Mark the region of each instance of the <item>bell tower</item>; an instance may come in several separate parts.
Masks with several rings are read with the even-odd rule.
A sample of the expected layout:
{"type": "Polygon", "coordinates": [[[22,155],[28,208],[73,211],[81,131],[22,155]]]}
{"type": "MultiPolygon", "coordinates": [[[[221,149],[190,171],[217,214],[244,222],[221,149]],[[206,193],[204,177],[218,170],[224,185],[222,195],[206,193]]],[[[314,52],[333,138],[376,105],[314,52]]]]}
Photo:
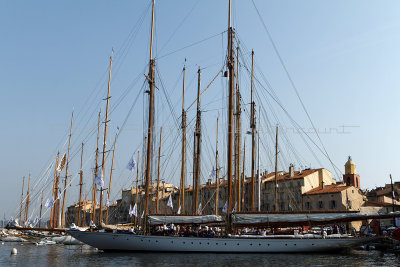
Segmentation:
{"type": "Polygon", "coordinates": [[[360,177],[356,172],[356,165],[352,160],[351,155],[350,157],[349,155],[348,160],[345,165],[345,173],[343,176],[343,181],[346,186],[353,186],[357,188],[360,188],[360,177]]]}

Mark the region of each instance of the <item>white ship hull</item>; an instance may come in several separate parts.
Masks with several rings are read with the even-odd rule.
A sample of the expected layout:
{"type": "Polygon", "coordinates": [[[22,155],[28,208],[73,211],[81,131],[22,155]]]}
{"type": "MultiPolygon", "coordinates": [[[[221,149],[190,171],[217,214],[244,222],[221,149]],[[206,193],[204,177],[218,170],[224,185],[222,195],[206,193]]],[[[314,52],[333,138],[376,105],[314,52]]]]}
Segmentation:
{"type": "Polygon", "coordinates": [[[370,242],[371,238],[331,238],[327,239],[317,238],[304,239],[296,238],[208,238],[186,237],[140,235],[121,233],[92,232],[72,231],[68,231],[68,233],[77,239],[93,247],[106,251],[140,251],[173,252],[201,252],[224,253],[282,253],[336,251],[341,250],[370,242]]]}

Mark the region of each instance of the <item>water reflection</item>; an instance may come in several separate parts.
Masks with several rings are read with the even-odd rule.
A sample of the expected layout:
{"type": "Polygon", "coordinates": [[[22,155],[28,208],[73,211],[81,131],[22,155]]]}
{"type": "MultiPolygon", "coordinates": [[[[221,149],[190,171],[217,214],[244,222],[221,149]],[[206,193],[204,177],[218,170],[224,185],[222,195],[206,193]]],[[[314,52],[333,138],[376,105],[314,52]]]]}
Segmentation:
{"type": "Polygon", "coordinates": [[[309,254],[300,253],[296,254],[237,254],[187,253],[104,253],[91,248],[87,246],[64,246],[60,245],[42,246],[36,246],[32,244],[6,243],[0,247],[0,266],[42,266],[46,267],[61,266],[70,266],[74,267],[81,266],[155,266],[257,266],[336,266],[340,265],[345,266],[399,266],[399,258],[393,254],[381,253],[377,251],[360,251],[354,250],[341,253],[309,254]],[[14,246],[18,249],[18,254],[14,256],[10,255],[11,250],[14,246]]]}

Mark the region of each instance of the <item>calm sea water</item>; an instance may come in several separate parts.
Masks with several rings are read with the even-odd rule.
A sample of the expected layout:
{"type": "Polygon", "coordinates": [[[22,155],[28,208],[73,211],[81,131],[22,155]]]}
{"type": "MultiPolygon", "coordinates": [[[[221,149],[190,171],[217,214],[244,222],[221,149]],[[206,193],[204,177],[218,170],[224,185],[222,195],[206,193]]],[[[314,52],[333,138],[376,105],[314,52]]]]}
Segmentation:
{"type": "Polygon", "coordinates": [[[353,250],[345,253],[327,254],[209,254],[154,253],[105,253],[97,251],[87,246],[66,246],[62,245],[36,246],[33,244],[10,243],[6,242],[0,246],[0,266],[15,266],[22,267],[27,266],[31,267],[38,266],[44,267],[47,266],[93,266],[97,267],[104,266],[213,266],[326,266],[400,266],[400,257],[393,254],[386,254],[375,251],[361,251],[353,250]],[[11,251],[15,247],[18,251],[18,255],[10,255],[11,251]]]}

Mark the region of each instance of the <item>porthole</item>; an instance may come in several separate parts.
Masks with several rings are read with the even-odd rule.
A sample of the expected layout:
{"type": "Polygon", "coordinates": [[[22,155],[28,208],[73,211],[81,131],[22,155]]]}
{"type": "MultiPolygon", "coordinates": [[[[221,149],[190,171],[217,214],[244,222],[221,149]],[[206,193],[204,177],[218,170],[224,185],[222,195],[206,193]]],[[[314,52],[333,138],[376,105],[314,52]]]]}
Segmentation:
{"type": "Polygon", "coordinates": [[[285,244],[286,247],[288,244],[285,244]]]}
{"type": "Polygon", "coordinates": [[[227,243],[223,244],[226,245],[227,245],[227,243]]]}
{"type": "Polygon", "coordinates": [[[185,244],[185,242],[182,243],[185,244]]]}
{"type": "Polygon", "coordinates": [[[193,242],[190,243],[193,244],[193,242]]]}
{"type": "Polygon", "coordinates": [[[218,243],[215,244],[218,245],[218,243]]]}
{"type": "Polygon", "coordinates": [[[239,246],[239,243],[236,244],[239,246]]]}

